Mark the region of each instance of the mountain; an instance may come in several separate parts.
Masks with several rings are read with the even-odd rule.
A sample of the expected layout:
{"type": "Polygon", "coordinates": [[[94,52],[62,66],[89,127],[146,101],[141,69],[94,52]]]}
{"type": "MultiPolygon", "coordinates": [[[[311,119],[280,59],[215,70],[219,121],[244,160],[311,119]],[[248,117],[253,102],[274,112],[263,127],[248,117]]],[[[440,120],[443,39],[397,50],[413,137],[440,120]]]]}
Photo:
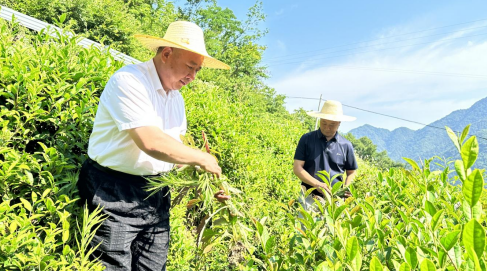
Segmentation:
{"type": "Polygon", "coordinates": [[[453,131],[461,132],[466,125],[471,124],[470,131],[470,135],[476,135],[479,143],[480,152],[479,157],[475,165],[478,168],[487,168],[487,98],[483,98],[467,109],[454,111],[448,115],[416,131],[403,127],[398,128],[392,131],[386,129],[374,127],[370,125],[364,125],[349,131],[357,138],[365,136],[371,139],[376,146],[378,151],[386,150],[391,159],[403,162],[402,157],[407,157],[417,161],[432,157],[436,155],[443,158],[454,159],[459,159],[459,155],[444,128],[446,126],[450,127],[453,131]],[[433,127],[439,127],[440,129],[433,127]]]}

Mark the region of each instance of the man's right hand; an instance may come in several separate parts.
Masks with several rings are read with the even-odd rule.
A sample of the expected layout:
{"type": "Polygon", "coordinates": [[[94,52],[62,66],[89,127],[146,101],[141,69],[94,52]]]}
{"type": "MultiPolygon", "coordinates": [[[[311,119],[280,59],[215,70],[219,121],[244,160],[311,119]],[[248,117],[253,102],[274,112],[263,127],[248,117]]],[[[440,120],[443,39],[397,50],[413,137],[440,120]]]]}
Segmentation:
{"type": "Polygon", "coordinates": [[[220,176],[222,171],[216,159],[211,155],[207,153],[202,152],[202,159],[200,163],[200,167],[206,171],[217,175],[218,179],[220,176]]]}
{"type": "Polygon", "coordinates": [[[324,183],[320,183],[315,186],[320,193],[324,195],[323,189],[324,190],[330,195],[331,195],[331,191],[329,187],[324,183]]]}

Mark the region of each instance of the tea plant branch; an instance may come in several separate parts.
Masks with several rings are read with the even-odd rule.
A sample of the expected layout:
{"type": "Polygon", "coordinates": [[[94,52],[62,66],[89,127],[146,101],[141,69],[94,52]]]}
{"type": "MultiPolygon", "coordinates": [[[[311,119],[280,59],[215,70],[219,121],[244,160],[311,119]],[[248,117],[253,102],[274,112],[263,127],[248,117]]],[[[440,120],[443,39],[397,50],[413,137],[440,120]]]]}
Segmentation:
{"type": "Polygon", "coordinates": [[[220,208],[209,216],[205,221],[203,227],[198,235],[198,238],[196,246],[198,248],[202,238],[203,233],[206,227],[206,226],[213,216],[214,216],[222,210],[227,209],[230,207],[227,205],[220,208]]]}

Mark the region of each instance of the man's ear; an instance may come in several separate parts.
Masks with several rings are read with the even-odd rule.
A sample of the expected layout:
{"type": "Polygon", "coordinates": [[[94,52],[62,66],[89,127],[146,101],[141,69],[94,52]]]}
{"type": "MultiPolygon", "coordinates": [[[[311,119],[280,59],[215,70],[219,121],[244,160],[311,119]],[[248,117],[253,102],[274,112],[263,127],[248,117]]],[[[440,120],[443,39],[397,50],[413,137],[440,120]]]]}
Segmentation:
{"type": "Polygon", "coordinates": [[[165,64],[171,54],[174,52],[172,47],[165,47],[160,54],[161,61],[165,64]]]}

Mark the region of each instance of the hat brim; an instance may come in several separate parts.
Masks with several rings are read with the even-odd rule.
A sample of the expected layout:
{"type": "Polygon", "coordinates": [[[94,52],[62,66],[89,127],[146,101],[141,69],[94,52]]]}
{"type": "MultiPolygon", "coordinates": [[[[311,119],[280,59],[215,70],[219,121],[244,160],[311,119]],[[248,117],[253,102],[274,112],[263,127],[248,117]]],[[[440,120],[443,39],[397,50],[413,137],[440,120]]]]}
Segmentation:
{"type": "Polygon", "coordinates": [[[230,69],[230,66],[202,52],[198,52],[182,45],[165,39],[147,35],[135,34],[135,38],[140,42],[147,48],[152,51],[157,52],[159,47],[172,47],[181,49],[189,51],[200,55],[204,57],[204,60],[202,65],[203,67],[219,69],[230,69]]]}
{"type": "Polygon", "coordinates": [[[308,115],[312,117],[320,118],[321,119],[325,119],[333,121],[352,121],[356,120],[356,117],[349,116],[343,115],[335,115],[322,113],[318,111],[315,111],[311,112],[307,112],[308,115]]]}

